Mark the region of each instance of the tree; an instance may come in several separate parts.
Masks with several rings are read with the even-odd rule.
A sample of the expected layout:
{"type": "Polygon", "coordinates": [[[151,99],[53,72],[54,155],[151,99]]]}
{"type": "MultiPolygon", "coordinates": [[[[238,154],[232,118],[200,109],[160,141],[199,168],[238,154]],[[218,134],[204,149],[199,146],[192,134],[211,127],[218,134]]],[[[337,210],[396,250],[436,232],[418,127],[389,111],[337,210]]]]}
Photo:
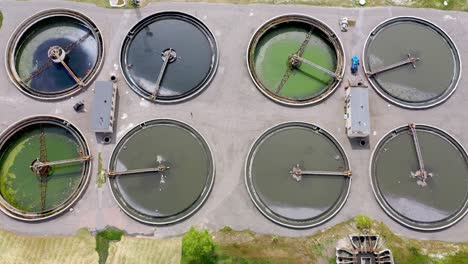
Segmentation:
{"type": "Polygon", "coordinates": [[[212,238],[207,229],[202,230],[198,230],[192,227],[184,236],[182,242],[182,263],[187,264],[204,264],[215,263],[216,259],[215,249],[216,245],[212,238]]]}

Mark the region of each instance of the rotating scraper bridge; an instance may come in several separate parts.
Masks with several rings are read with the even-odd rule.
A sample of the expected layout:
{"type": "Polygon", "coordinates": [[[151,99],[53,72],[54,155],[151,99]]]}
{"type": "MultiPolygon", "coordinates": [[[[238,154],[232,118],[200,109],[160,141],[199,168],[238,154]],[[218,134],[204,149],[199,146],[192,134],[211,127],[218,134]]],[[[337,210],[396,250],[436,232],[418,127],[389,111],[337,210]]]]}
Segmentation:
{"type": "MultiPolygon", "coordinates": [[[[186,3],[159,3],[135,10],[105,9],[73,2],[56,2],[56,11],[46,12],[42,3],[0,2],[4,18],[0,48],[5,50],[6,70],[1,71],[0,149],[9,155],[0,157],[0,163],[13,161],[20,165],[17,174],[28,173],[27,183],[10,181],[11,190],[27,190],[31,197],[2,196],[0,226],[23,233],[40,234],[71,234],[81,227],[100,228],[110,225],[125,229],[130,233],[153,233],[156,223],[158,236],[177,235],[196,224],[218,229],[225,226],[283,235],[306,235],[346,220],[360,212],[382,221],[399,234],[421,239],[460,240],[468,235],[466,212],[466,153],[468,124],[460,119],[468,96],[468,81],[461,72],[468,36],[459,25],[468,22],[467,13],[449,13],[442,18],[439,11],[396,8],[346,9],[303,6],[237,5],[186,3]],[[346,137],[343,118],[347,79],[364,82],[369,87],[370,129],[369,145],[363,146],[346,137]],[[95,80],[106,81],[112,76],[118,91],[113,142],[103,145],[91,128],[95,80]],[[107,186],[95,185],[98,166],[108,169],[107,186]],[[402,176],[395,182],[385,181],[387,167],[397,167],[402,176]],[[362,66],[355,77],[349,70],[352,55],[360,56],[362,66]],[[341,33],[338,22],[343,15],[357,23],[341,33]],[[25,130],[20,125],[28,120],[52,123],[58,127],[37,125],[25,130]],[[315,194],[324,194],[314,200],[292,195],[308,193],[304,188],[316,188],[315,194]],[[72,107],[78,102],[83,102],[85,111],[77,113],[72,107]],[[288,148],[298,137],[310,143],[288,148]],[[198,42],[196,53],[184,48],[193,41],[198,42]],[[441,180],[454,169],[461,176],[441,180]],[[456,163],[452,169],[445,166],[447,156],[456,163]],[[24,222],[53,217],[36,225],[24,222]],[[195,169],[195,179],[183,178],[195,169]],[[435,191],[441,201],[429,200],[435,191]],[[66,193],[57,192],[65,185],[70,187],[66,193]],[[387,35],[402,38],[401,45],[387,35]],[[414,28],[416,33],[408,35],[405,30],[414,28]],[[181,196],[179,185],[188,187],[181,196]],[[407,164],[398,159],[399,155],[408,159],[407,164]],[[137,182],[144,191],[133,189],[137,182]],[[56,155],[61,146],[67,150],[56,155]],[[416,230],[434,230],[430,234],[416,230]],[[313,152],[318,143],[320,152],[313,152]],[[270,175],[274,180],[264,183],[270,175]],[[426,79],[427,72],[435,73],[426,79]],[[170,30],[171,25],[181,30],[170,30]]],[[[343,261],[355,257],[361,245],[350,237],[352,246],[336,253],[343,261]]],[[[390,256],[386,249],[363,248],[363,253],[388,260],[390,256]]],[[[363,238],[373,245],[378,238],[363,238]]]]}

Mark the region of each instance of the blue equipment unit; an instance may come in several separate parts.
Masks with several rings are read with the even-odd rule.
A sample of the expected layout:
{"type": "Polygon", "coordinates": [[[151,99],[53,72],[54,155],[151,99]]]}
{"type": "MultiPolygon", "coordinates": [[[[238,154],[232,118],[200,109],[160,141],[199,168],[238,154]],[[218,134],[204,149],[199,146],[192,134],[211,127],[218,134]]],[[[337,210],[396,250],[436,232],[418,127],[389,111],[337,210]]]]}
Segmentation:
{"type": "Polygon", "coordinates": [[[351,70],[352,74],[354,74],[358,71],[358,67],[360,63],[359,60],[359,58],[357,56],[353,56],[351,62],[351,70]]]}

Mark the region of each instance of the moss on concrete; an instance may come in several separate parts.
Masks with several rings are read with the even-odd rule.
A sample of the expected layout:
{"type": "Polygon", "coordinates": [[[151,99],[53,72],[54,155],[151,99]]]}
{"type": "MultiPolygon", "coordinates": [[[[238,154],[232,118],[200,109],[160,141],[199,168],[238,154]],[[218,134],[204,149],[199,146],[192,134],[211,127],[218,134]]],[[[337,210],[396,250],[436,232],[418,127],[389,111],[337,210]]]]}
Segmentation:
{"type": "Polygon", "coordinates": [[[1,10],[0,11],[0,29],[1,29],[3,21],[3,14],[1,10]]]}

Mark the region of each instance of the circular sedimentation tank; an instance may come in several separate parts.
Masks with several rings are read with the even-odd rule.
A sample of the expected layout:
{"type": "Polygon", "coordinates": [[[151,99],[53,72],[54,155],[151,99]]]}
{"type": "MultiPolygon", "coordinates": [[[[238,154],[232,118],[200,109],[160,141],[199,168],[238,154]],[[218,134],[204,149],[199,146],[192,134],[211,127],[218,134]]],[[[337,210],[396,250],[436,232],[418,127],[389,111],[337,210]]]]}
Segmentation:
{"type": "Polygon", "coordinates": [[[75,93],[88,86],[98,72],[102,64],[104,53],[103,43],[100,31],[94,23],[87,17],[77,11],[62,9],[53,9],[41,12],[30,17],[19,26],[11,37],[6,50],[6,68],[12,82],[24,93],[38,99],[61,99],[75,93]]]}
{"type": "Polygon", "coordinates": [[[444,102],[456,89],[461,73],[461,63],[459,53],[453,41],[442,29],[430,22],[416,17],[396,17],[383,22],[372,30],[366,42],[363,55],[363,66],[369,81],[378,93],[388,100],[400,106],[408,108],[428,108],[444,102]]]}
{"type": "Polygon", "coordinates": [[[314,18],[298,14],[289,14],[273,18],[260,27],[251,38],[247,52],[247,64],[250,75],[257,88],[265,95],[274,101],[289,105],[305,105],[315,103],[324,99],[332,93],[339,84],[343,77],[345,69],[345,54],[341,42],[331,28],[324,23],[314,18]]]}
{"type": "Polygon", "coordinates": [[[343,149],[337,140],[332,137],[329,133],[314,125],[300,122],[290,122],[277,125],[264,132],[255,142],[251,148],[246,162],[245,181],[248,191],[252,200],[261,213],[274,222],[291,228],[306,228],[318,225],[333,217],[343,206],[348,196],[351,182],[351,174],[348,160],[343,149]]]}
{"type": "Polygon", "coordinates": [[[461,219],[468,212],[468,159],[467,154],[459,142],[447,133],[435,127],[426,125],[415,125],[411,124],[393,130],[383,137],[377,145],[371,158],[370,173],[372,187],[377,200],[386,213],[401,224],[417,230],[439,230],[451,226],[461,219]]]}
{"type": "Polygon", "coordinates": [[[162,12],[148,16],[134,26],[129,32],[124,40],[121,51],[121,66],[125,80],[134,91],[145,99],[158,102],[176,102],[190,98],[199,93],[207,86],[215,75],[218,63],[218,49],[215,37],[205,24],[193,16],[179,12],[162,12]]]}
{"type": "Polygon", "coordinates": [[[86,187],[89,180],[91,167],[89,149],[84,137],[76,127],[62,119],[50,116],[38,116],[23,120],[6,129],[0,137],[0,209],[8,215],[14,218],[27,221],[34,221],[43,220],[55,216],[68,209],[79,197],[86,187]]]}
{"type": "Polygon", "coordinates": [[[198,132],[188,125],[179,121],[168,119],[157,119],[141,123],[126,133],[116,146],[110,160],[108,172],[110,187],[114,197],[121,208],[131,217],[139,221],[150,224],[160,225],[173,223],[181,220],[193,214],[204,202],[207,198],[214,182],[215,167],[211,151],[205,140],[198,132]]]}

